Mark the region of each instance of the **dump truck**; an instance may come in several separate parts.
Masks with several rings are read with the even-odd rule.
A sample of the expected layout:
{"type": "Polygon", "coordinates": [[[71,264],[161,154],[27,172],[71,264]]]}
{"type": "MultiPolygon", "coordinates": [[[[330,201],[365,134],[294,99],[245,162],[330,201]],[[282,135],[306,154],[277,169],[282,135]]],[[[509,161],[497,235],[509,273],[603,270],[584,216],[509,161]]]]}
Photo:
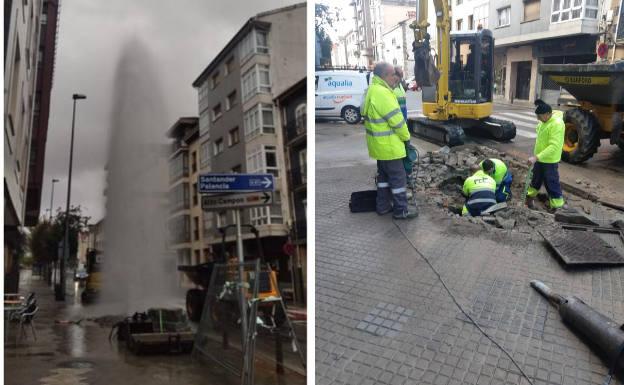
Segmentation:
{"type": "Polygon", "coordinates": [[[609,139],[610,143],[624,149],[624,60],[612,63],[599,62],[586,64],[542,64],[539,68],[540,72],[551,79],[571,94],[577,101],[572,108],[564,112],[565,136],[562,157],[564,161],[574,164],[578,164],[588,160],[596,153],[602,139],[609,139]]]}

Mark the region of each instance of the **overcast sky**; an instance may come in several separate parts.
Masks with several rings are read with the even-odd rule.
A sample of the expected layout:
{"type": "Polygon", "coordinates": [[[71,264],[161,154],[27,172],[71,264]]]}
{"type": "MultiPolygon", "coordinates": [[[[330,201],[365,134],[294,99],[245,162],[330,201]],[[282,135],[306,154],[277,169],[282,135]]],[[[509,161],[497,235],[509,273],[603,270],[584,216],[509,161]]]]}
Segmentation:
{"type": "Polygon", "coordinates": [[[64,211],[66,201],[72,107],[72,93],[87,94],[87,100],[80,100],[77,105],[71,204],[83,206],[85,214],[92,217],[92,222],[104,217],[105,170],[112,103],[112,81],[121,46],[126,39],[135,36],[147,44],[155,59],[154,67],[162,82],[160,88],[165,91],[166,119],[160,127],[154,127],[154,135],[163,137],[167,129],[181,116],[197,116],[197,93],[191,84],[249,18],[261,12],[301,2],[296,0],[106,0],[62,0],[53,87],[52,91],[41,208],[41,215],[50,207],[51,179],[56,178],[62,180],[54,188],[54,211],[61,206],[64,211]]]}

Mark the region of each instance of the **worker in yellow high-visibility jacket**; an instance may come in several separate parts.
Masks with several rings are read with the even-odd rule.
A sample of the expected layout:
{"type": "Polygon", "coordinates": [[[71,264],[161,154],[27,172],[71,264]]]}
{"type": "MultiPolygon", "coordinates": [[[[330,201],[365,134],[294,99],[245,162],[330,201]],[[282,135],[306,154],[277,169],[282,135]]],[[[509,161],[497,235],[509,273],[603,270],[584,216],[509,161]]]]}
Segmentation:
{"type": "Polygon", "coordinates": [[[369,156],[377,161],[378,174],[377,179],[377,191],[376,212],[381,215],[392,212],[395,219],[404,219],[416,217],[418,212],[408,209],[406,182],[406,173],[403,163],[403,159],[406,155],[405,144],[410,138],[407,125],[393,90],[398,80],[393,66],[388,63],[380,62],[374,68],[374,75],[361,109],[361,114],[364,119],[369,156]]]}
{"type": "Polygon", "coordinates": [[[539,99],[535,101],[536,108],[535,112],[539,122],[536,128],[537,134],[534,151],[534,155],[529,158],[529,162],[533,167],[533,174],[531,183],[527,191],[527,205],[532,208],[534,204],[534,199],[537,195],[543,183],[549,196],[549,206],[552,210],[564,207],[565,203],[562,195],[562,191],[559,178],[558,167],[561,157],[564,140],[565,130],[565,125],[563,121],[563,113],[560,111],[553,111],[550,105],[539,99]]]}

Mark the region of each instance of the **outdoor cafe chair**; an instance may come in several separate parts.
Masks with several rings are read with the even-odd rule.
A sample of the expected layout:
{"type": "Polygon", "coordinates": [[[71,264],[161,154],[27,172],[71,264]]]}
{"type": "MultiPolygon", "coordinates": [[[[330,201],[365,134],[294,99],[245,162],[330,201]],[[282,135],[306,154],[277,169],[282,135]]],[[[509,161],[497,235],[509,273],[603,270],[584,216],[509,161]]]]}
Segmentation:
{"type": "Polygon", "coordinates": [[[20,323],[18,335],[18,342],[22,335],[27,338],[26,330],[26,326],[30,326],[35,342],[37,339],[34,324],[34,320],[35,316],[39,309],[35,301],[25,312],[21,314],[20,319],[20,323]]]}

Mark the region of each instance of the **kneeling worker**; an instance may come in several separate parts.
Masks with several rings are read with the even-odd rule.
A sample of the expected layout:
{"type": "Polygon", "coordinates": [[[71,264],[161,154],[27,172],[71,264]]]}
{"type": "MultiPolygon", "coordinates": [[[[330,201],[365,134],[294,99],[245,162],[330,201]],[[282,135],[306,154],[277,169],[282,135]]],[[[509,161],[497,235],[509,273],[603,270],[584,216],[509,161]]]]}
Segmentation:
{"type": "Polygon", "coordinates": [[[492,177],[495,167],[491,159],[487,159],[482,162],[481,169],[479,169],[471,176],[466,179],[463,186],[463,193],[467,198],[466,202],[462,210],[462,215],[480,216],[482,212],[496,203],[496,182],[492,177]]]}
{"type": "MultiPolygon", "coordinates": [[[[493,162],[495,168],[492,176],[496,183],[496,191],[495,193],[497,202],[505,202],[511,200],[511,186],[513,178],[511,173],[503,161],[495,158],[488,159],[493,162]]],[[[481,169],[483,170],[483,161],[480,164],[481,169]]]]}

